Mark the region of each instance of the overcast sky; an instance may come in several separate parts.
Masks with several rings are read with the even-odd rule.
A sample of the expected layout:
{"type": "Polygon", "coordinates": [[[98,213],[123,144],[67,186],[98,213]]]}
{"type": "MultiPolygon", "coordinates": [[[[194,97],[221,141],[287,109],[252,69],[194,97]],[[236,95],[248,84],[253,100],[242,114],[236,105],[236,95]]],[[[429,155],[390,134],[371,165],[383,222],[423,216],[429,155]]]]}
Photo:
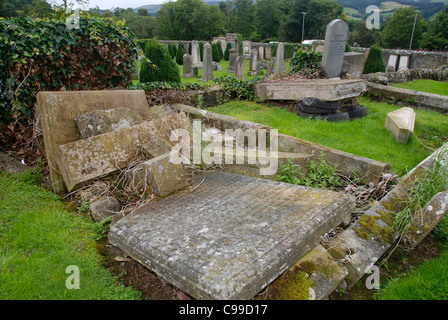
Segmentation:
{"type": "MultiPolygon", "coordinates": [[[[130,8],[128,7],[134,8],[150,4],[160,4],[165,2],[168,0],[90,0],[88,7],[91,8],[95,8],[97,5],[101,9],[109,9],[118,7],[123,8],[130,8]]],[[[61,0],[51,0],[47,2],[52,2],[61,3],[61,0]]],[[[78,7],[75,4],[74,8],[78,7]]],[[[73,2],[71,1],[69,0],[69,2],[73,2]]]]}

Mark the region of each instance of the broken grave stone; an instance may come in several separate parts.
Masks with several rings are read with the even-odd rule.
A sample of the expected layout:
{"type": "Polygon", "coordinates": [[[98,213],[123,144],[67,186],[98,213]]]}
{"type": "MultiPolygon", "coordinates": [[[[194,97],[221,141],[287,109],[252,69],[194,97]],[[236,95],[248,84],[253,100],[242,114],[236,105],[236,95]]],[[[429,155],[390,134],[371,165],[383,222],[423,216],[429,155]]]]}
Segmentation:
{"type": "Polygon", "coordinates": [[[85,139],[100,134],[112,131],[113,130],[123,128],[142,121],[143,119],[138,111],[127,108],[119,107],[114,109],[100,110],[93,110],[75,118],[76,125],[84,140],[85,139]]]}
{"type": "Polygon", "coordinates": [[[133,109],[138,111],[144,120],[148,119],[149,109],[144,90],[99,90],[97,91],[71,91],[39,92],[37,95],[37,107],[36,112],[42,126],[42,130],[45,148],[46,157],[49,163],[49,168],[52,187],[57,194],[65,191],[65,185],[56,161],[56,153],[59,146],[78,140],[83,138],[76,127],[75,118],[87,112],[100,109],[103,110],[121,107],[133,109]]]}
{"type": "Polygon", "coordinates": [[[107,217],[115,215],[120,209],[120,205],[118,201],[114,197],[108,196],[107,196],[97,200],[90,204],[90,209],[93,217],[96,222],[101,221],[107,218],[107,217]]]}
{"type": "Polygon", "coordinates": [[[415,119],[415,111],[409,107],[405,107],[400,109],[390,112],[386,115],[385,127],[388,131],[392,132],[397,142],[405,144],[408,142],[409,138],[412,133],[414,129],[415,119]]]}

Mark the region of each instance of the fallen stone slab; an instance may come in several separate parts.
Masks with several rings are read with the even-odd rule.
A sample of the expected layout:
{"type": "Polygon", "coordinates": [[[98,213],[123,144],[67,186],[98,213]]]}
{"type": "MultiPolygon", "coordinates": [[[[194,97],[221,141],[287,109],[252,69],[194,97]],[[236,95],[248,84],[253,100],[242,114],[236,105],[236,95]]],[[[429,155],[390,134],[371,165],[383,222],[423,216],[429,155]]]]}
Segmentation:
{"type": "Polygon", "coordinates": [[[184,112],[179,113],[175,112],[169,114],[162,118],[150,121],[144,121],[137,124],[85,139],[76,141],[66,144],[60,146],[56,155],[56,160],[67,188],[70,191],[77,189],[89,181],[98,177],[102,177],[127,167],[130,162],[136,157],[143,144],[147,142],[153,136],[159,136],[169,140],[172,131],[178,128],[184,128],[191,131],[189,119],[184,112]]]}
{"type": "Polygon", "coordinates": [[[76,125],[84,140],[85,139],[100,134],[112,131],[116,129],[124,128],[139,122],[143,121],[143,119],[138,111],[128,108],[118,107],[118,108],[103,110],[93,110],[75,118],[76,125]]]}
{"type": "Polygon", "coordinates": [[[405,144],[408,142],[410,136],[413,132],[415,123],[415,111],[409,107],[405,107],[388,113],[387,112],[385,124],[385,128],[389,131],[392,132],[397,142],[405,144]]]}
{"type": "Polygon", "coordinates": [[[203,178],[199,177],[193,191],[184,190],[165,198],[148,203],[114,224],[109,232],[109,241],[130,256],[158,274],[164,280],[175,285],[189,295],[197,299],[250,299],[317,245],[323,235],[336,226],[350,215],[354,207],[353,198],[332,191],[315,189],[268,180],[221,172],[210,172],[203,178]]]}

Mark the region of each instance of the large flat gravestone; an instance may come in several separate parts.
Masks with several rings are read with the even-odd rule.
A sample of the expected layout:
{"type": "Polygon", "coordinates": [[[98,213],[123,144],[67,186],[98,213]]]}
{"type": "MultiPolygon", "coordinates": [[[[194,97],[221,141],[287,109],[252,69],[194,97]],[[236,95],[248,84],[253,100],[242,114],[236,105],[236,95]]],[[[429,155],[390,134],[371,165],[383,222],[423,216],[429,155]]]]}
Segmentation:
{"type": "Polygon", "coordinates": [[[250,299],[302,257],[317,244],[323,235],[336,226],[352,212],[354,205],[351,197],[331,191],[314,189],[279,182],[223,172],[212,172],[207,175],[204,181],[199,177],[195,191],[185,190],[166,198],[151,202],[115,223],[110,231],[109,238],[110,242],[166,280],[197,299],[250,299]]]}
{"type": "Polygon", "coordinates": [[[81,135],[76,127],[75,118],[87,112],[95,110],[103,110],[112,109],[120,107],[129,108],[138,111],[143,119],[148,119],[149,109],[144,91],[142,90],[101,90],[97,91],[69,91],[47,92],[39,92],[37,96],[38,106],[37,110],[41,123],[44,140],[45,150],[49,165],[50,176],[53,189],[57,194],[65,191],[64,183],[56,162],[56,152],[59,146],[71,142],[82,139],[81,135]]]}
{"type": "Polygon", "coordinates": [[[328,24],[326,28],[325,42],[323,55],[322,60],[322,66],[326,73],[328,78],[333,78],[340,77],[342,69],[344,58],[345,48],[347,39],[348,29],[348,24],[344,21],[340,19],[335,19],[328,24]]]}

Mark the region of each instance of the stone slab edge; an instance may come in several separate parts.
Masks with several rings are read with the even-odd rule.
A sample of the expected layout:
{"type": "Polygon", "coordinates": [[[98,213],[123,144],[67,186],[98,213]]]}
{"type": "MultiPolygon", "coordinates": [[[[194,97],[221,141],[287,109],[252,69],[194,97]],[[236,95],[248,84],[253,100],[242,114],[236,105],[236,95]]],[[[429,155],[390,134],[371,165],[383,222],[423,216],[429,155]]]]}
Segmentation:
{"type": "MultiPolygon", "coordinates": [[[[392,246],[397,239],[399,235],[393,231],[393,214],[397,213],[404,208],[403,202],[411,185],[420,175],[425,174],[425,170],[433,164],[438,155],[448,148],[448,143],[446,143],[400,179],[396,186],[381,200],[364,213],[357,222],[346,229],[335,239],[330,243],[325,245],[326,249],[334,258],[344,262],[344,266],[348,269],[349,273],[347,276],[346,281],[349,288],[353,287],[392,246]],[[366,231],[360,221],[369,222],[374,230],[366,231]]],[[[438,202],[435,198],[433,201],[438,202]]]]}
{"type": "Polygon", "coordinates": [[[377,84],[370,82],[366,82],[368,88],[371,93],[377,95],[384,96],[388,98],[398,100],[404,102],[414,101],[415,105],[424,107],[432,109],[439,112],[448,113],[448,97],[446,96],[412,90],[377,84]]]}

